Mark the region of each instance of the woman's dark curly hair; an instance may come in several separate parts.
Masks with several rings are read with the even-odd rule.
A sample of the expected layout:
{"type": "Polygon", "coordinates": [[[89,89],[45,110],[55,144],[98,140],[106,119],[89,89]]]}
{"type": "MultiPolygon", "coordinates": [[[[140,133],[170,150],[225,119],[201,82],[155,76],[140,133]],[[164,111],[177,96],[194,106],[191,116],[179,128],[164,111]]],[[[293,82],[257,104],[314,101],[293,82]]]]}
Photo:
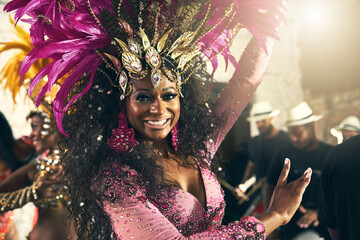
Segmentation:
{"type": "MultiPolygon", "coordinates": [[[[111,134],[111,130],[117,127],[117,117],[120,110],[119,103],[119,92],[110,83],[108,79],[100,73],[95,76],[91,90],[75,103],[70,111],[64,116],[63,123],[69,138],[64,137],[61,146],[67,150],[63,157],[65,174],[71,197],[69,208],[70,213],[76,224],[78,239],[91,239],[102,240],[117,239],[117,236],[113,236],[113,231],[110,219],[103,210],[100,199],[100,195],[94,193],[91,189],[92,181],[95,176],[99,176],[99,171],[109,158],[121,163],[128,165],[140,173],[145,182],[149,182],[146,187],[159,185],[172,183],[165,183],[163,169],[156,164],[156,157],[144,151],[145,147],[141,142],[130,154],[123,155],[114,153],[108,145],[107,140],[111,134]]],[[[194,167],[188,160],[188,155],[203,162],[204,156],[209,156],[205,144],[211,134],[214,120],[206,103],[207,83],[210,78],[204,69],[200,69],[181,87],[184,98],[180,98],[181,113],[179,120],[179,144],[178,151],[182,156],[182,165],[194,167]]],[[[81,89],[88,83],[85,78],[77,87],[81,89]]]]}

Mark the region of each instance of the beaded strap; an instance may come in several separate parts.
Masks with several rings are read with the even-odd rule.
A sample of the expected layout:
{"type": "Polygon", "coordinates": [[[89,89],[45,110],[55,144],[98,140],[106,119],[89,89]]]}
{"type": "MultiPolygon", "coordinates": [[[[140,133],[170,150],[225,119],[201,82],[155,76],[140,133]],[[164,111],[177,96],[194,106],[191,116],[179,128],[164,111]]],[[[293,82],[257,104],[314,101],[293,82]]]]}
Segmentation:
{"type": "Polygon", "coordinates": [[[1,209],[0,207],[0,212],[5,212],[18,208],[20,208],[29,202],[31,202],[37,199],[38,198],[36,188],[37,190],[37,187],[35,183],[30,186],[24,188],[13,192],[4,193],[0,193],[0,203],[1,209]]]}

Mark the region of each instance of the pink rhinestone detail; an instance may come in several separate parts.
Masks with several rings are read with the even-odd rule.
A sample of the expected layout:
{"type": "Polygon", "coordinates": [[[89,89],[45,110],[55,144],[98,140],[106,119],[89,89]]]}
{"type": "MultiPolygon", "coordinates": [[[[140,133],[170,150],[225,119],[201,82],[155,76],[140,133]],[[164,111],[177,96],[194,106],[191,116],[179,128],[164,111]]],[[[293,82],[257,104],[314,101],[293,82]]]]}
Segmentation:
{"type": "Polygon", "coordinates": [[[181,216],[179,213],[175,213],[173,216],[173,220],[178,223],[180,222],[182,217],[181,216]]]}
{"type": "Polygon", "coordinates": [[[112,135],[108,140],[107,142],[110,147],[115,151],[120,154],[127,153],[131,152],[133,148],[139,144],[137,140],[135,138],[135,132],[133,128],[128,128],[128,123],[125,111],[123,110],[119,112],[118,117],[118,127],[112,130],[112,135]]]}
{"type": "Polygon", "coordinates": [[[178,136],[179,132],[178,134],[179,131],[178,128],[178,124],[177,122],[171,131],[172,139],[172,144],[175,150],[176,151],[177,151],[179,144],[178,136]]]}

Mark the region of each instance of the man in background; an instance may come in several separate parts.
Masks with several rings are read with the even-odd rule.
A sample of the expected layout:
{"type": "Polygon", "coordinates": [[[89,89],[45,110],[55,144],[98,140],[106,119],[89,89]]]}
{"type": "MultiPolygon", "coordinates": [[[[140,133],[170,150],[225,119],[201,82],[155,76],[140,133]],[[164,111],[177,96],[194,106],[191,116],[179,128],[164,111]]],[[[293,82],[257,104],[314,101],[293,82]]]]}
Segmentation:
{"type": "Polygon", "coordinates": [[[347,117],[337,126],[331,129],[330,131],[334,136],[338,138],[338,143],[340,143],[354,136],[356,136],[360,134],[360,123],[359,119],[355,116],[350,116],[348,117],[347,117]]]}
{"type": "Polygon", "coordinates": [[[281,235],[281,239],[286,240],[293,239],[306,232],[307,235],[306,240],[319,239],[319,235],[329,240],[326,228],[319,225],[318,218],[318,193],[320,189],[321,166],[324,157],[330,149],[331,146],[318,140],[315,131],[315,122],[323,117],[320,115],[314,115],[312,110],[306,102],[302,102],[289,109],[286,111],[287,117],[286,125],[288,129],[288,133],[290,138],[290,143],[278,150],[275,154],[272,160],[267,176],[267,183],[265,187],[266,195],[265,194],[267,207],[269,202],[282,168],[285,158],[291,159],[291,166],[288,178],[289,182],[293,181],[302,175],[303,172],[310,166],[313,170],[312,179],[308,187],[303,196],[303,199],[297,212],[289,223],[280,229],[281,235]]]}
{"type": "Polygon", "coordinates": [[[322,171],[320,197],[319,212],[319,221],[327,227],[331,237],[335,240],[356,240],[360,239],[359,225],[360,221],[360,187],[358,183],[359,181],[360,163],[360,135],[351,138],[331,149],[324,160],[322,171]]]}
{"type": "MultiPolygon", "coordinates": [[[[245,192],[244,183],[251,178],[255,174],[257,183],[263,186],[264,180],[274,152],[275,150],[289,142],[289,137],[284,131],[280,130],[274,126],[275,118],[281,112],[277,109],[274,109],[269,102],[262,101],[254,104],[250,112],[250,115],[247,121],[254,121],[260,134],[250,139],[248,146],[249,160],[241,183],[235,190],[235,195],[238,199],[247,198],[245,192]]],[[[261,187],[262,191],[263,193],[263,187],[261,187]]]]}

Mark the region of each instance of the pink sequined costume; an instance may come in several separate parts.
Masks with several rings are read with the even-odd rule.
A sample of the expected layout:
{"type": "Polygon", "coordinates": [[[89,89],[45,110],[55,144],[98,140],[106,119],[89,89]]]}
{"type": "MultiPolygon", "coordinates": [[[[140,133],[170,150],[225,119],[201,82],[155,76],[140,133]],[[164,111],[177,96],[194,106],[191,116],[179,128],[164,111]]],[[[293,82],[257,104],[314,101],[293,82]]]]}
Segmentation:
{"type": "MultiPolygon", "coordinates": [[[[106,189],[103,197],[104,209],[111,219],[114,231],[121,239],[245,239],[265,239],[265,230],[262,224],[255,218],[246,216],[226,226],[221,225],[225,206],[222,190],[214,174],[203,164],[198,164],[204,185],[206,197],[206,208],[191,194],[173,186],[162,187],[154,194],[147,193],[143,184],[141,176],[134,170],[127,166],[120,166],[109,159],[109,165],[103,169],[103,181],[106,189]]],[[[260,47],[256,40],[252,39],[242,55],[240,62],[241,73],[236,73],[219,95],[217,100],[211,108],[212,112],[223,120],[223,125],[216,129],[207,145],[210,153],[214,154],[222,141],[252,97],[261,79],[268,61],[268,57],[260,47]]],[[[267,40],[268,49],[271,50],[272,40],[267,40]]]]}

